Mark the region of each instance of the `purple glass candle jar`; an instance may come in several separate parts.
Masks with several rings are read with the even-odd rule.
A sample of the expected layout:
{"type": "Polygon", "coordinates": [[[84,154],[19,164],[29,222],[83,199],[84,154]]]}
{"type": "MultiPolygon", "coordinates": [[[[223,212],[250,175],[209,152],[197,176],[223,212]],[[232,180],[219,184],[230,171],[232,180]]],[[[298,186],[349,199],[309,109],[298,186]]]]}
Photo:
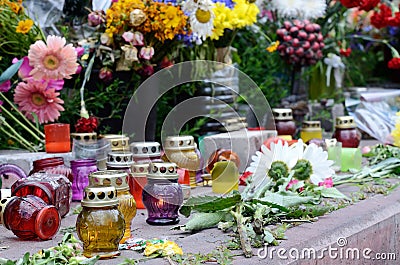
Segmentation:
{"type": "Polygon", "coordinates": [[[147,176],[147,184],[143,190],[143,202],[148,212],[148,217],[146,220],[147,223],[153,225],[170,225],[179,223],[178,211],[183,202],[183,195],[181,186],[177,182],[178,178],[177,169],[177,165],[173,163],[149,163],[149,170],[147,176]]]}
{"type": "Polygon", "coordinates": [[[89,182],[88,177],[90,173],[95,172],[97,171],[96,160],[94,159],[80,159],[78,160],[73,160],[70,162],[72,171],[73,178],[72,187],[72,200],[77,201],[79,201],[83,199],[84,190],[88,185],[89,182]]]}

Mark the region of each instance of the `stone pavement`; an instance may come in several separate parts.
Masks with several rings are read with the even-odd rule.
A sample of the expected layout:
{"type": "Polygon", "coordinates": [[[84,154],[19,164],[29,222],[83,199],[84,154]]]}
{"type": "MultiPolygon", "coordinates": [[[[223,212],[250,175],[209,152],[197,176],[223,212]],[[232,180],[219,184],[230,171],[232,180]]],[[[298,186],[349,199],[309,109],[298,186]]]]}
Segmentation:
{"type": "MultiPolygon", "coordinates": [[[[323,216],[316,222],[303,224],[290,229],[286,232],[287,240],[282,241],[278,247],[269,247],[266,252],[260,249],[253,249],[254,256],[250,259],[240,256],[236,256],[233,264],[311,264],[315,265],[320,264],[399,264],[400,256],[399,234],[400,230],[400,188],[387,196],[377,195],[323,216]],[[395,254],[396,260],[379,261],[375,259],[375,253],[385,253],[386,257],[391,253],[395,254]],[[320,251],[325,248],[324,257],[316,256],[307,256],[310,250],[320,251]],[[299,252],[304,252],[306,258],[296,261],[289,258],[299,252]],[[337,239],[339,239],[348,243],[338,248],[337,239]],[[354,251],[358,251],[360,258],[351,255],[354,251]],[[268,253],[265,259],[259,258],[256,254],[264,255],[268,253]],[[372,258],[367,260],[363,256],[363,251],[367,252],[364,256],[372,258]],[[280,250],[280,259],[277,254],[280,250]],[[328,252],[331,247],[331,253],[328,252]]],[[[139,210],[132,223],[132,236],[148,239],[155,238],[163,238],[174,241],[181,246],[184,252],[199,253],[208,253],[229,239],[229,233],[224,233],[217,229],[209,229],[193,234],[170,230],[170,226],[150,226],[145,221],[147,214],[146,210],[139,210]]],[[[0,251],[0,258],[17,259],[27,252],[34,253],[42,249],[54,246],[62,240],[62,229],[54,239],[47,241],[21,241],[10,231],[0,225],[0,248],[7,247],[0,251]]],[[[142,258],[143,254],[130,250],[124,250],[118,258],[100,261],[95,264],[119,264],[126,258],[142,258]]],[[[62,219],[62,228],[70,227],[75,225],[77,215],[72,214],[62,219]]],[[[206,194],[211,193],[210,187],[198,187],[192,190],[192,194],[206,194]]],[[[144,262],[144,264],[170,264],[164,259],[154,259],[144,262]]],[[[344,186],[340,188],[344,193],[349,194],[358,190],[353,186],[344,186]]],[[[188,220],[182,216],[180,224],[184,224],[188,220]]],[[[240,250],[233,253],[240,254],[240,250]]],[[[79,204],[74,202],[74,206],[79,204]]]]}

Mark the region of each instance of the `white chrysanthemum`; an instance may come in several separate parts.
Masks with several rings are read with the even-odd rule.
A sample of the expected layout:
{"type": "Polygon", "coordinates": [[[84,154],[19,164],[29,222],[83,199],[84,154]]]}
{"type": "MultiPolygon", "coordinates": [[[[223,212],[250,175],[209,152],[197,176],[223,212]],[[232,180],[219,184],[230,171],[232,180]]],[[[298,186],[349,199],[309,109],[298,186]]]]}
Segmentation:
{"type": "Polygon", "coordinates": [[[185,12],[191,13],[195,11],[199,8],[206,9],[210,7],[212,7],[213,3],[211,0],[188,0],[183,3],[182,10],[185,12]]]}
{"type": "MultiPolygon", "coordinates": [[[[335,172],[331,167],[334,162],[328,159],[328,153],[321,148],[314,144],[309,144],[305,149],[303,153],[299,159],[295,169],[298,165],[310,167],[306,172],[310,180],[313,184],[318,185],[319,183],[324,181],[327,177],[331,177],[335,172]]],[[[300,140],[299,143],[304,144],[300,140]]],[[[298,151],[301,149],[299,147],[298,151]]],[[[307,177],[306,175],[302,177],[307,177]]],[[[296,154],[299,155],[299,153],[296,154]]]]}
{"type": "Polygon", "coordinates": [[[302,8],[301,3],[304,1],[300,0],[272,0],[271,2],[271,6],[273,10],[276,10],[277,14],[281,17],[293,18],[296,17],[297,19],[302,8]]]}
{"type": "Polygon", "coordinates": [[[325,0],[271,0],[271,8],[277,12],[280,17],[286,18],[309,19],[315,19],[321,17],[325,14],[326,8],[326,4],[325,0]]]}
{"type": "Polygon", "coordinates": [[[271,168],[271,165],[275,162],[285,164],[282,166],[286,166],[288,171],[293,167],[294,167],[298,159],[298,153],[292,151],[287,142],[283,144],[281,140],[276,144],[271,142],[271,148],[269,149],[264,145],[261,146],[261,152],[257,151],[255,155],[252,156],[252,161],[250,165],[246,170],[253,173],[251,180],[252,180],[251,185],[252,187],[256,188],[263,183],[268,179],[268,172],[271,168]]]}
{"type": "Polygon", "coordinates": [[[302,17],[302,19],[315,19],[321,17],[325,15],[326,7],[327,7],[326,2],[325,0],[304,0],[298,2],[302,2],[302,8],[300,11],[300,13],[302,17]]]}
{"type": "Polygon", "coordinates": [[[211,4],[207,6],[203,6],[199,7],[192,12],[189,16],[189,19],[191,27],[193,33],[204,40],[208,37],[212,35],[213,29],[213,21],[215,16],[212,10],[213,8],[212,2],[211,4]]]}

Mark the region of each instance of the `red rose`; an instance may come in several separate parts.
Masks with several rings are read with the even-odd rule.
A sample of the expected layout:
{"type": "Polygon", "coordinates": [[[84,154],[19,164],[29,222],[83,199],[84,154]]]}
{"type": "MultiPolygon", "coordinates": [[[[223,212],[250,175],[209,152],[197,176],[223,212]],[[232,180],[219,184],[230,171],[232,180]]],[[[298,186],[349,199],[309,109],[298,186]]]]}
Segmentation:
{"type": "Polygon", "coordinates": [[[92,116],[87,119],[82,117],[82,118],[79,119],[75,125],[75,131],[78,133],[89,133],[93,132],[97,129],[98,125],[98,119],[95,117],[92,116]]]}

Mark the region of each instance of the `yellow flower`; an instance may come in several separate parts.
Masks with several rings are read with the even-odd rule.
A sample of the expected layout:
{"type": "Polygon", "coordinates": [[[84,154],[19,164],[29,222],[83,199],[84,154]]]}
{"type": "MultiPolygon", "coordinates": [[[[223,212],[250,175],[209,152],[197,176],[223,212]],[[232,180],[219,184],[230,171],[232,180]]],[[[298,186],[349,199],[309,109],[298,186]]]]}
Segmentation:
{"type": "Polygon", "coordinates": [[[184,255],[182,249],[174,242],[170,241],[166,241],[163,243],[155,243],[157,244],[148,243],[145,248],[144,253],[145,256],[149,256],[154,254],[158,254],[162,256],[168,256],[176,254],[184,255]]]}
{"type": "Polygon", "coordinates": [[[7,2],[9,3],[7,3],[11,10],[16,14],[18,14],[23,11],[23,8],[21,3],[7,2]]]}
{"type": "Polygon", "coordinates": [[[234,26],[232,24],[233,16],[232,11],[230,8],[226,7],[224,3],[217,2],[216,4],[215,2],[215,6],[213,9],[215,16],[213,23],[214,26],[213,31],[211,38],[212,39],[218,40],[224,33],[224,29],[233,29],[234,26]]]}
{"type": "Polygon", "coordinates": [[[266,48],[267,51],[271,53],[277,50],[278,47],[280,43],[278,39],[277,41],[271,43],[270,46],[266,48]]]}
{"type": "Polygon", "coordinates": [[[161,12],[162,12],[160,16],[162,20],[166,27],[170,27],[174,28],[179,26],[178,25],[180,24],[180,18],[178,14],[178,10],[175,6],[169,5],[166,6],[161,8],[161,12]]]}
{"type": "Polygon", "coordinates": [[[399,113],[398,111],[397,116],[399,116],[397,119],[396,126],[395,124],[395,128],[391,133],[391,134],[393,137],[394,141],[394,145],[400,147],[400,112],[399,113]]]}
{"type": "Polygon", "coordinates": [[[20,21],[19,22],[17,28],[16,27],[16,32],[19,33],[25,34],[29,32],[33,25],[33,21],[29,19],[26,20],[20,21]]]}
{"type": "Polygon", "coordinates": [[[254,24],[257,20],[257,14],[259,13],[259,9],[256,4],[252,3],[247,2],[249,1],[243,0],[234,0],[235,4],[236,3],[233,9],[233,14],[234,12],[235,19],[233,22],[235,26],[235,27],[240,28],[254,24]]]}

